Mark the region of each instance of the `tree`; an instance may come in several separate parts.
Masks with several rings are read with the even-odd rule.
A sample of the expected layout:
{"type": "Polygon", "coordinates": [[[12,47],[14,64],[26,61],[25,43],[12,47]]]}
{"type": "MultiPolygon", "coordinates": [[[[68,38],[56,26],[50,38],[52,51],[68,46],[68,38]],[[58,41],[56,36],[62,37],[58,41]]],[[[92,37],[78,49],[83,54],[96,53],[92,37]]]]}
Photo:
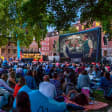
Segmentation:
{"type": "Polygon", "coordinates": [[[16,34],[20,34],[19,35],[23,34],[23,30],[19,27],[19,22],[18,22],[20,18],[19,16],[17,19],[16,14],[17,16],[16,7],[16,2],[13,0],[1,0],[0,3],[0,32],[1,36],[0,34],[1,41],[0,46],[5,45],[3,44],[7,44],[9,36],[11,37],[11,40],[16,39],[16,34]]]}
{"type": "Polygon", "coordinates": [[[8,6],[8,2],[6,3],[5,4],[4,0],[1,0],[0,3],[0,46],[2,46],[6,44],[7,44],[8,40],[8,36],[6,35],[9,35],[8,29],[9,27],[8,22],[9,24],[9,17],[7,11],[8,13],[8,9],[6,7],[8,6]]]}
{"type": "Polygon", "coordinates": [[[69,30],[60,30],[59,34],[60,32],[60,34],[73,33],[78,32],[78,31],[75,26],[72,26],[67,29],[69,30]]]}
{"type": "Polygon", "coordinates": [[[32,34],[32,30],[29,30],[32,28],[24,21],[24,17],[23,12],[21,8],[22,4],[25,4],[23,3],[27,1],[23,0],[24,1],[20,0],[10,0],[9,7],[8,5],[9,10],[9,14],[10,18],[12,24],[10,25],[10,29],[9,29],[11,33],[11,39],[15,41],[20,40],[21,47],[22,46],[29,46],[29,45],[33,39],[32,34]]]}
{"type": "Polygon", "coordinates": [[[60,29],[69,30],[67,29],[71,26],[72,22],[76,22],[77,18],[76,20],[77,16],[78,6],[76,2],[76,0],[49,0],[48,5],[48,11],[51,16],[50,16],[52,19],[51,24],[52,24],[56,27],[57,31],[62,30],[60,29]]]}
{"type": "Polygon", "coordinates": [[[47,30],[47,26],[49,23],[48,24],[49,16],[46,9],[47,5],[47,1],[45,0],[46,1],[40,0],[29,0],[23,4],[21,8],[24,16],[24,18],[23,16],[24,20],[28,25],[29,26],[32,28],[30,29],[29,30],[33,29],[32,30],[32,37],[33,35],[38,43],[39,45],[40,40],[44,38],[46,36],[47,30]]]}
{"type": "Polygon", "coordinates": [[[99,21],[101,23],[103,30],[107,32],[112,33],[112,8],[111,6],[112,0],[55,0],[57,1],[53,0],[50,0],[50,2],[51,6],[50,6],[52,10],[52,14],[54,18],[55,24],[58,30],[59,29],[68,27],[71,23],[76,21],[79,18],[82,23],[85,22],[87,23],[87,26],[93,23],[93,21],[99,21]]]}
{"type": "MultiPolygon", "coordinates": [[[[92,24],[93,21],[97,21],[101,22],[102,26],[104,31],[108,32],[111,34],[112,33],[111,28],[112,30],[112,13],[111,0],[0,0],[0,32],[1,34],[6,36],[7,38],[10,33],[11,33],[12,39],[17,40],[17,33],[18,35],[18,39],[22,40],[21,43],[23,45],[28,45],[31,41],[34,35],[35,37],[37,42],[39,43],[40,39],[45,37],[47,30],[47,26],[49,26],[50,25],[55,27],[57,31],[63,30],[67,32],[72,23],[76,22],[78,18],[79,19],[80,17],[81,22],[85,22],[88,24],[92,24]],[[27,24],[23,29],[23,27],[26,22],[27,24]],[[27,29],[27,34],[26,32],[27,29]]],[[[4,36],[0,37],[1,38],[4,36]]]]}
{"type": "Polygon", "coordinates": [[[101,23],[103,30],[107,33],[108,33],[112,34],[112,8],[111,6],[112,0],[86,0],[82,2],[82,0],[80,2],[81,12],[81,16],[80,18],[81,22],[87,22],[87,24],[92,24],[94,20],[95,21],[99,21],[101,23]]]}
{"type": "Polygon", "coordinates": [[[78,5],[77,5],[76,1],[72,0],[43,0],[45,1],[41,0],[27,0],[27,2],[26,2],[22,5],[23,13],[25,16],[25,21],[26,21],[32,25],[39,23],[37,24],[45,27],[41,28],[43,27],[40,27],[40,28],[45,30],[46,28],[46,26],[50,26],[49,25],[56,27],[57,32],[58,31],[62,29],[63,29],[67,30],[71,25],[71,23],[76,21],[77,13],[78,9],[78,5]]]}
{"type": "MultiPolygon", "coordinates": [[[[47,31],[47,24],[46,20],[48,17],[46,15],[45,10],[44,12],[41,6],[40,7],[36,9],[36,13],[35,14],[35,9],[34,11],[32,7],[30,11],[28,10],[25,11],[25,9],[30,7],[30,5],[32,5],[33,2],[30,3],[32,4],[29,4],[28,0],[1,0],[0,3],[0,21],[0,37],[3,42],[1,42],[1,46],[7,43],[8,38],[5,39],[4,36],[7,37],[11,36],[11,40],[15,41],[20,40],[21,47],[22,46],[29,46],[29,45],[33,39],[34,36],[39,44],[39,40],[44,37],[47,31]],[[41,13],[40,11],[41,9],[41,13]],[[37,16],[36,14],[37,12],[37,16]],[[3,36],[3,40],[2,38],[3,36]],[[43,22],[44,21],[46,22],[43,22]]],[[[35,6],[34,10],[37,6],[38,5],[34,4],[35,6]]],[[[44,4],[41,5],[45,8],[44,4]]]]}

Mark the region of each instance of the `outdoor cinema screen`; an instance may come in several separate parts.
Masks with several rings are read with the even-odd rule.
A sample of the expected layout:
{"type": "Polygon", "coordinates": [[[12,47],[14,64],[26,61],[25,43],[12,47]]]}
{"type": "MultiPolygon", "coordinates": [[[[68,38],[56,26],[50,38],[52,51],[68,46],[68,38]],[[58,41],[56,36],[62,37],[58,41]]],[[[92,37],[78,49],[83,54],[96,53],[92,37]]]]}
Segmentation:
{"type": "Polygon", "coordinates": [[[60,57],[63,58],[78,59],[82,60],[83,61],[93,61],[91,62],[99,61],[101,58],[101,28],[97,27],[99,28],[96,28],[92,29],[79,32],[71,34],[60,35],[59,41],[60,57]]]}

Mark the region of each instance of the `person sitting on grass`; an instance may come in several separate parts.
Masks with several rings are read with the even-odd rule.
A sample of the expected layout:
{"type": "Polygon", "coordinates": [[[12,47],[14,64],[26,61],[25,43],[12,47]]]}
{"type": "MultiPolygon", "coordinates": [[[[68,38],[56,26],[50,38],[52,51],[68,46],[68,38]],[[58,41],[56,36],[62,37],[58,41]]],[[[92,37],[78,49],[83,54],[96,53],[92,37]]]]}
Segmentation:
{"type": "Polygon", "coordinates": [[[36,81],[35,80],[33,76],[33,74],[31,70],[30,69],[25,77],[26,82],[26,86],[27,84],[29,88],[32,89],[36,89],[37,87],[36,81]]]}
{"type": "Polygon", "coordinates": [[[49,98],[55,98],[57,95],[55,85],[53,85],[53,84],[49,82],[49,76],[47,75],[46,74],[43,78],[43,83],[42,81],[39,85],[39,91],[44,95],[49,98]]]}
{"type": "Polygon", "coordinates": [[[89,97],[88,97],[83,93],[81,92],[80,94],[79,92],[75,90],[71,90],[71,92],[70,90],[67,96],[68,99],[69,97],[69,100],[74,102],[78,104],[79,105],[83,105],[81,106],[88,105],[90,100],[89,97]]]}
{"type": "Polygon", "coordinates": [[[12,88],[14,89],[15,88],[16,82],[15,73],[12,71],[9,75],[8,81],[8,85],[12,88]]]}
{"type": "Polygon", "coordinates": [[[79,74],[77,82],[77,85],[78,89],[82,89],[84,87],[90,87],[90,79],[86,70],[85,70],[80,74],[79,74]]]}
{"type": "Polygon", "coordinates": [[[31,107],[29,97],[27,93],[22,91],[23,92],[18,93],[16,99],[16,109],[12,111],[15,112],[31,112],[31,107]]]}
{"type": "Polygon", "coordinates": [[[0,88],[3,88],[11,92],[13,92],[13,89],[9,87],[7,83],[6,83],[8,78],[7,74],[2,74],[1,78],[0,79],[0,88]]]}
{"type": "MultiPolygon", "coordinates": [[[[29,96],[31,107],[31,112],[39,112],[41,111],[46,112],[44,111],[53,112],[65,112],[65,109],[67,112],[67,110],[69,111],[82,110],[86,109],[81,106],[76,105],[74,104],[62,102],[58,102],[51,98],[47,97],[37,90],[32,90],[29,88],[27,87],[29,86],[23,86],[19,91],[18,95],[20,92],[26,92],[29,96]]],[[[13,104],[13,109],[17,109],[16,101],[16,97],[13,104]]],[[[16,111],[19,112],[21,111],[16,111]]],[[[22,110],[21,112],[23,112],[22,110]]],[[[24,112],[26,112],[25,110],[24,112]]]]}
{"type": "Polygon", "coordinates": [[[52,79],[50,79],[50,83],[52,83],[55,87],[56,88],[57,96],[63,95],[61,94],[63,93],[61,89],[61,84],[58,77],[58,74],[56,72],[52,74],[52,79]]]}
{"type": "Polygon", "coordinates": [[[104,94],[105,98],[110,99],[108,100],[112,100],[112,75],[111,77],[109,72],[105,72],[104,76],[102,78],[101,76],[100,83],[101,87],[104,91],[104,94]]]}

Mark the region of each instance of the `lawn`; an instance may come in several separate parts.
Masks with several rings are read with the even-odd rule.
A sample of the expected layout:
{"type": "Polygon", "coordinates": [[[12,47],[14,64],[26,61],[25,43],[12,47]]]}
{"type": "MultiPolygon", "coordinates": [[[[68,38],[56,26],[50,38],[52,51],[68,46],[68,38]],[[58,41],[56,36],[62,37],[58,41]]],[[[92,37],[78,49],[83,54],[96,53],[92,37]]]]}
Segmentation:
{"type": "Polygon", "coordinates": [[[109,106],[105,108],[95,111],[88,111],[91,112],[109,112],[107,111],[111,112],[112,112],[112,111],[108,111],[112,108],[112,101],[106,100],[104,97],[103,91],[99,90],[95,90],[97,91],[94,91],[94,96],[96,101],[99,101],[104,102],[109,104],[109,106]]]}

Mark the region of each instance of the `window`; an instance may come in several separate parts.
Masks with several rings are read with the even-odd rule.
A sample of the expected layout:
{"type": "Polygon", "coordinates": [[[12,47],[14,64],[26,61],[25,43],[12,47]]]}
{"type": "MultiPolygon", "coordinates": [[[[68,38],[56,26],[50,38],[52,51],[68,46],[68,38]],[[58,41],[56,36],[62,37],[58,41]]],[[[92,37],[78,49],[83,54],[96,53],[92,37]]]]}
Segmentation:
{"type": "Polygon", "coordinates": [[[5,54],[3,53],[5,53],[5,49],[3,47],[1,50],[1,53],[5,54]]]}
{"type": "Polygon", "coordinates": [[[52,36],[54,36],[55,35],[53,31],[52,36]]]}
{"type": "Polygon", "coordinates": [[[49,48],[46,48],[46,50],[49,50],[49,48]]]}
{"type": "Polygon", "coordinates": [[[104,35],[103,39],[104,45],[108,45],[108,39],[107,35],[104,35]]]}
{"type": "Polygon", "coordinates": [[[42,50],[49,50],[49,48],[43,47],[42,50]]]}
{"type": "Polygon", "coordinates": [[[104,50],[104,56],[107,56],[107,50],[104,50]]]}
{"type": "Polygon", "coordinates": [[[13,51],[14,55],[16,53],[16,49],[14,49],[13,51]]]}
{"type": "Polygon", "coordinates": [[[49,45],[49,43],[43,42],[42,41],[42,45],[49,45]]]}
{"type": "Polygon", "coordinates": [[[44,39],[47,41],[49,41],[49,38],[44,39]]]}
{"type": "Polygon", "coordinates": [[[10,54],[10,49],[8,49],[8,53],[10,54]]]}

